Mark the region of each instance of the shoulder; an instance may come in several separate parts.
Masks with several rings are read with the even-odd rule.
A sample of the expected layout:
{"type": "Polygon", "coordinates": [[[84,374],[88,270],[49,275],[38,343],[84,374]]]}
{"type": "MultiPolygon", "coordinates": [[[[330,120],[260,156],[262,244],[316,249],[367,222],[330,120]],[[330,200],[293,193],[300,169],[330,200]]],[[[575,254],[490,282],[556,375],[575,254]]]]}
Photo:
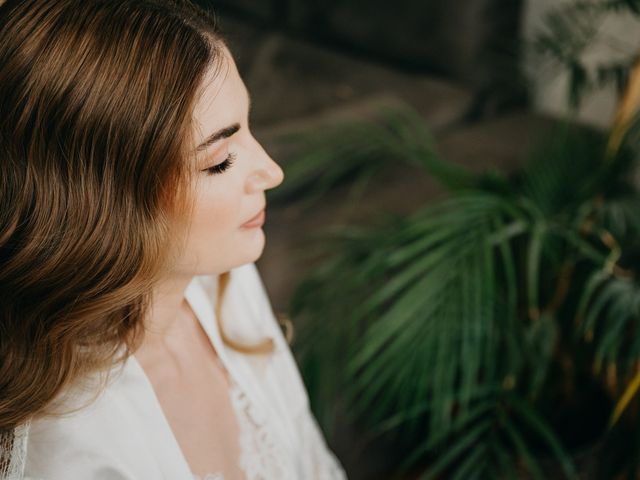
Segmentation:
{"type": "Polygon", "coordinates": [[[31,422],[26,441],[25,476],[30,479],[61,480],[75,480],[99,478],[118,480],[132,480],[140,477],[140,473],[150,473],[149,468],[154,468],[152,459],[148,457],[135,431],[136,421],[135,414],[118,392],[120,386],[116,382],[105,389],[91,403],[86,402],[89,397],[77,398],[59,406],[68,408],[63,415],[38,419],[31,422]]]}

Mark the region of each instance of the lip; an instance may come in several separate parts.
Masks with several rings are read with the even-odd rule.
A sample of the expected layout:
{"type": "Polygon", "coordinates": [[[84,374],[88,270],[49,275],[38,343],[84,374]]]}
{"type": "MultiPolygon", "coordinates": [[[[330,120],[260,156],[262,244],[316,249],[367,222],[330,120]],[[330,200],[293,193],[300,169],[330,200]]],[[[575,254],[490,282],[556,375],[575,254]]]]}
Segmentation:
{"type": "Polygon", "coordinates": [[[242,227],[245,228],[250,228],[262,226],[264,223],[266,215],[265,208],[263,207],[255,216],[248,221],[243,224],[242,227]]]}

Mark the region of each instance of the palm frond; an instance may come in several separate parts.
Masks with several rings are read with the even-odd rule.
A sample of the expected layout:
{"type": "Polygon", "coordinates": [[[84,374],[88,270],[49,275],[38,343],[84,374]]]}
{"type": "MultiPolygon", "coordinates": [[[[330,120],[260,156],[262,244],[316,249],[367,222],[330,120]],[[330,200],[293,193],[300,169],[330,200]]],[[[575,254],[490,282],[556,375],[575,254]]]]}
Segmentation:
{"type": "MultiPolygon", "coordinates": [[[[277,190],[269,192],[269,200],[280,204],[295,197],[304,208],[315,202],[331,189],[354,178],[365,179],[373,178],[385,167],[398,161],[421,168],[450,188],[460,188],[468,186],[473,178],[463,167],[441,160],[435,150],[434,143],[421,117],[408,105],[378,107],[372,120],[365,118],[340,121],[313,131],[305,130],[282,135],[274,141],[290,152],[287,160],[282,162],[286,180],[277,190]]],[[[365,184],[360,184],[360,191],[364,192],[365,184]]]]}
{"type": "Polygon", "coordinates": [[[592,278],[587,295],[587,299],[583,299],[580,307],[579,314],[583,320],[580,326],[588,338],[595,338],[597,343],[596,348],[595,360],[597,364],[610,363],[629,365],[640,359],[639,352],[630,351],[630,333],[640,331],[640,286],[635,280],[628,278],[619,278],[601,273],[595,273],[592,278]]]}
{"type": "Polygon", "coordinates": [[[603,168],[601,159],[606,147],[606,137],[600,133],[574,129],[566,125],[558,125],[551,133],[540,139],[530,153],[525,167],[515,180],[516,184],[523,196],[530,200],[537,210],[546,218],[574,212],[581,204],[592,199],[602,185],[603,168]]]}

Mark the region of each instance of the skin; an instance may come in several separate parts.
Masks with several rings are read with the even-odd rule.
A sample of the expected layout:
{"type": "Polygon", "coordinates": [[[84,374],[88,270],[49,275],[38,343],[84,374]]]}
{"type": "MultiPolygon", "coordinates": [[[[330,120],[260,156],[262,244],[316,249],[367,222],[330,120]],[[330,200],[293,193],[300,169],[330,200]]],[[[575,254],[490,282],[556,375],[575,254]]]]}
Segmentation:
{"type": "Polygon", "coordinates": [[[229,377],[212,345],[184,297],[184,291],[194,275],[218,274],[258,259],[264,250],[265,236],[261,227],[246,228],[241,226],[266,206],[265,191],[280,184],[284,177],[282,169],[274,162],[252,135],[249,129],[250,102],[248,93],[229,50],[223,46],[224,60],[220,70],[210,69],[206,75],[194,111],[194,150],[214,132],[235,124],[240,127],[237,132],[197,153],[195,166],[197,173],[193,188],[195,203],[191,218],[187,219],[186,226],[188,234],[179,259],[174,268],[156,288],[148,315],[145,319],[145,337],[135,356],[147,375],[171,429],[193,473],[200,475],[220,471],[229,479],[244,478],[238,467],[238,428],[228,395],[229,377]],[[205,169],[222,163],[231,154],[235,156],[232,165],[222,173],[212,174],[205,169]]]}
{"type": "Polygon", "coordinates": [[[256,261],[261,256],[265,243],[265,236],[262,228],[241,228],[243,224],[253,217],[266,205],[265,190],[278,186],[283,181],[284,173],[252,135],[249,128],[249,96],[229,50],[223,47],[225,58],[220,72],[211,70],[205,75],[203,92],[195,107],[194,116],[195,145],[199,145],[212,133],[236,123],[240,124],[240,130],[227,139],[222,139],[197,155],[197,181],[194,186],[195,206],[190,222],[189,233],[179,261],[174,270],[158,286],[150,317],[145,324],[151,341],[172,338],[181,329],[175,318],[184,298],[183,291],[195,275],[218,274],[244,264],[256,261]],[[234,162],[225,172],[211,175],[203,169],[222,163],[230,153],[236,156],[234,162]]]}

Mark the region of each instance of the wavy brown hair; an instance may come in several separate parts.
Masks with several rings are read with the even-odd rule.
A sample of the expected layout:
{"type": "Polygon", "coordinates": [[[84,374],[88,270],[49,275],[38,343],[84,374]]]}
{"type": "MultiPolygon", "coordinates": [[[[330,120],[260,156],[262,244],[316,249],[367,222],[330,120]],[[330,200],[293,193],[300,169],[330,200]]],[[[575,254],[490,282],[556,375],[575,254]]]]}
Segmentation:
{"type": "MultiPolygon", "coordinates": [[[[105,372],[124,361],[139,346],[143,335],[142,320],[149,305],[153,286],[170,266],[181,240],[170,227],[176,215],[189,215],[193,111],[205,72],[220,63],[222,41],[212,16],[184,0],[9,0],[0,6],[0,268],[0,431],[6,432],[36,417],[54,413],[49,408],[60,393],[96,372],[105,372]]],[[[270,339],[254,348],[230,341],[232,347],[248,352],[268,352],[274,347],[270,339]]],[[[228,272],[220,276],[218,311],[229,276],[228,272]]]]}

